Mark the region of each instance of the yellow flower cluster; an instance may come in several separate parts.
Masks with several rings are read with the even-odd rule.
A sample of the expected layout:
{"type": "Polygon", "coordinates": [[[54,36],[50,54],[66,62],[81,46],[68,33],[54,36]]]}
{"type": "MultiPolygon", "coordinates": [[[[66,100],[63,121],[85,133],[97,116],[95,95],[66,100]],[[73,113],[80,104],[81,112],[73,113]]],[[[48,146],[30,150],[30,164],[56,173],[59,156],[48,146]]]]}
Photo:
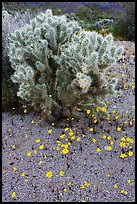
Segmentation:
{"type": "Polygon", "coordinates": [[[124,147],[123,148],[127,146],[127,147],[134,143],[134,140],[128,137],[127,138],[123,137],[121,137],[120,147],[124,147]]]}

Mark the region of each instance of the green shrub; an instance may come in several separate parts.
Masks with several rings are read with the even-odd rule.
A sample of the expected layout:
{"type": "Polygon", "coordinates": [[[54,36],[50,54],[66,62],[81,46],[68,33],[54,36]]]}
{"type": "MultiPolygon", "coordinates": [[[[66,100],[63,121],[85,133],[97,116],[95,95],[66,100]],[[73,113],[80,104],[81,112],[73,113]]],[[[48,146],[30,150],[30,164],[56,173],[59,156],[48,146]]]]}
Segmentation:
{"type": "Polygon", "coordinates": [[[119,36],[123,37],[123,39],[131,41],[135,41],[135,2],[125,2],[123,5],[123,6],[126,10],[126,13],[121,14],[117,20],[115,22],[108,30],[108,32],[111,32],[114,36],[119,37],[119,36]]]}
{"type": "Polygon", "coordinates": [[[54,121],[57,119],[65,117],[72,117],[73,111],[76,106],[79,106],[83,108],[87,108],[93,111],[98,106],[105,106],[105,101],[103,102],[108,94],[121,94],[114,89],[117,83],[117,79],[109,78],[105,75],[105,71],[119,59],[124,51],[122,47],[116,47],[113,43],[113,36],[110,34],[103,38],[103,37],[95,32],[88,32],[82,30],[77,21],[70,21],[64,15],[60,16],[54,16],[51,10],[47,10],[46,13],[42,13],[34,18],[30,23],[19,29],[15,33],[10,35],[10,40],[9,55],[12,67],[15,71],[11,78],[14,83],[18,84],[19,88],[17,95],[23,99],[31,103],[34,108],[46,115],[47,120],[54,121]]]}

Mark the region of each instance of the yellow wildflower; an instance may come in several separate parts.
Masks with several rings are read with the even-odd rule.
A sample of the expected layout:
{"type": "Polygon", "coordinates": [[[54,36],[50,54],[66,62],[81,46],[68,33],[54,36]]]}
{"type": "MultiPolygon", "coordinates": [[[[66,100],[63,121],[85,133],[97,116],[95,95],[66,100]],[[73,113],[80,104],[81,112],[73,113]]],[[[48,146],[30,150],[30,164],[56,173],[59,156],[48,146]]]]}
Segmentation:
{"type": "Polygon", "coordinates": [[[118,187],[118,185],[116,184],[113,186],[116,190],[118,187]]]}
{"type": "Polygon", "coordinates": [[[96,110],[96,112],[99,112],[100,108],[101,107],[97,107],[96,110]]]}
{"type": "Polygon", "coordinates": [[[68,131],[70,129],[67,127],[66,126],[65,131],[68,131]]]}
{"type": "Polygon", "coordinates": [[[52,123],[52,126],[54,126],[54,123],[52,123]]]}
{"type": "Polygon", "coordinates": [[[69,135],[72,136],[74,135],[74,132],[71,130],[70,129],[69,135]]]}
{"type": "Polygon", "coordinates": [[[86,187],[84,185],[82,186],[80,186],[80,190],[82,190],[86,187]]]}
{"type": "Polygon", "coordinates": [[[115,143],[112,141],[111,140],[110,145],[113,145],[115,143]]]}
{"type": "Polygon", "coordinates": [[[132,151],[129,151],[128,154],[128,156],[132,157],[134,154],[132,151]]]}
{"type": "Polygon", "coordinates": [[[54,174],[50,171],[46,173],[46,177],[51,178],[53,175],[54,174]]]}
{"type": "Polygon", "coordinates": [[[121,137],[121,141],[125,141],[127,140],[123,137],[121,137]]]}
{"type": "Polygon", "coordinates": [[[70,186],[71,184],[70,180],[69,182],[68,180],[67,185],[70,186]]]}
{"type": "Polygon", "coordinates": [[[126,84],[124,84],[124,89],[126,89],[126,84]]]}
{"type": "Polygon", "coordinates": [[[119,115],[115,116],[116,119],[120,118],[119,117],[119,115]]]}
{"type": "Polygon", "coordinates": [[[76,140],[76,141],[80,141],[81,139],[79,136],[76,140]]]}
{"type": "Polygon", "coordinates": [[[110,178],[111,174],[109,172],[107,176],[109,177],[107,178],[110,178]]]}
{"type": "Polygon", "coordinates": [[[13,191],[11,195],[13,198],[16,197],[16,193],[14,192],[13,191]]]}
{"type": "Polygon", "coordinates": [[[23,178],[25,176],[25,172],[22,172],[21,175],[23,178]]]}
{"type": "Polygon", "coordinates": [[[64,134],[59,137],[62,139],[65,137],[65,134],[64,134]]]}
{"type": "Polygon", "coordinates": [[[59,153],[62,154],[67,154],[69,150],[66,148],[65,148],[59,153]]]}
{"type": "Polygon", "coordinates": [[[38,140],[35,140],[36,143],[40,143],[40,139],[36,139],[38,140]]]}
{"type": "Polygon", "coordinates": [[[59,172],[60,176],[64,176],[64,171],[61,171],[59,172]]]}
{"type": "Polygon", "coordinates": [[[94,143],[97,141],[94,137],[92,140],[93,144],[94,143]]]}
{"type": "Polygon", "coordinates": [[[16,171],[18,169],[15,167],[13,167],[13,171],[16,171]]]}
{"type": "Polygon", "coordinates": [[[111,140],[111,138],[113,137],[109,136],[108,135],[107,140],[111,140]]]}
{"type": "Polygon", "coordinates": [[[108,137],[105,135],[103,135],[102,138],[105,139],[108,137]]]}
{"type": "Polygon", "coordinates": [[[50,135],[52,133],[52,129],[49,129],[48,132],[50,135]]]}
{"type": "Polygon", "coordinates": [[[33,153],[29,152],[28,151],[27,156],[32,156],[32,154],[33,153]]]}
{"type": "Polygon", "coordinates": [[[24,109],[24,113],[28,112],[27,111],[27,109],[24,109]]]}
{"type": "Polygon", "coordinates": [[[40,165],[44,163],[43,162],[41,159],[39,162],[40,165]]]}
{"type": "Polygon", "coordinates": [[[90,114],[91,111],[90,110],[86,110],[87,114],[90,114]]]}
{"type": "Polygon", "coordinates": [[[130,142],[130,138],[128,136],[126,139],[127,142],[130,142]]]}
{"type": "Polygon", "coordinates": [[[120,131],[122,129],[119,127],[118,126],[117,131],[120,131]]]}
{"type": "Polygon", "coordinates": [[[98,148],[97,147],[96,152],[101,152],[101,150],[102,149],[98,148]]]}
{"type": "Polygon", "coordinates": [[[97,119],[96,119],[92,122],[97,123],[97,119]]]}
{"type": "Polygon", "coordinates": [[[92,127],[88,129],[91,130],[89,131],[93,132],[93,128],[92,127]]]}
{"type": "Polygon", "coordinates": [[[123,195],[124,191],[125,190],[120,190],[120,194],[121,192],[123,195]]]}
{"type": "Polygon", "coordinates": [[[65,192],[67,192],[67,189],[65,188],[62,190],[65,192]]]}
{"type": "Polygon", "coordinates": [[[16,149],[16,145],[12,145],[12,148],[15,149],[16,149]]]}
{"type": "Polygon", "coordinates": [[[44,149],[44,145],[40,145],[39,148],[40,150],[44,149]]]}
{"type": "Polygon", "coordinates": [[[128,156],[124,153],[121,153],[120,156],[120,158],[124,159],[125,158],[128,156]]]}
{"type": "Polygon", "coordinates": [[[74,134],[71,138],[71,140],[74,140],[75,138],[74,134]]]}
{"type": "Polygon", "coordinates": [[[65,143],[64,148],[68,148],[68,146],[70,145],[66,144],[65,143]]]}
{"type": "Polygon", "coordinates": [[[88,202],[86,200],[82,200],[81,202],[88,202]]]}
{"type": "Polygon", "coordinates": [[[128,182],[129,185],[131,182],[131,180],[126,181],[128,182]]]}
{"type": "Polygon", "coordinates": [[[84,185],[85,187],[89,187],[91,185],[87,182],[85,182],[84,185]]]}
{"type": "Polygon", "coordinates": [[[109,151],[113,150],[112,149],[112,147],[111,146],[107,146],[105,149],[109,151]]]}
{"type": "Polygon", "coordinates": [[[134,140],[132,139],[130,139],[130,143],[134,143],[134,140]]]}
{"type": "Polygon", "coordinates": [[[56,149],[57,151],[60,150],[60,147],[57,146],[56,149]]]}
{"type": "Polygon", "coordinates": [[[33,120],[30,122],[33,124],[36,122],[33,120]]]}
{"type": "Polygon", "coordinates": [[[106,112],[106,108],[104,107],[103,107],[100,109],[104,112],[106,112]]]}
{"type": "Polygon", "coordinates": [[[28,182],[30,180],[26,179],[25,182],[28,182]]]}
{"type": "Polygon", "coordinates": [[[37,152],[37,150],[34,150],[34,154],[38,153],[37,152]]]}
{"type": "Polygon", "coordinates": [[[124,142],[120,142],[120,147],[126,147],[126,143],[124,142]]]}

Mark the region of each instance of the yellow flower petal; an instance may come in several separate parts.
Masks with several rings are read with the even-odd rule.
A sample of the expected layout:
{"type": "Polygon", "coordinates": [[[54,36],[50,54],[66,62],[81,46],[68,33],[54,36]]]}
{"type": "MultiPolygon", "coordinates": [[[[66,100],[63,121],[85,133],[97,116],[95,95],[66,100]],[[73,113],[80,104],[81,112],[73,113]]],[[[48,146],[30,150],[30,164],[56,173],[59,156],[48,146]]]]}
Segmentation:
{"type": "Polygon", "coordinates": [[[85,111],[88,113],[86,114],[90,114],[91,111],[89,110],[85,111]]]}
{"type": "Polygon", "coordinates": [[[24,113],[28,112],[27,111],[27,109],[24,109],[24,113]]]}
{"type": "Polygon", "coordinates": [[[116,190],[118,187],[118,185],[116,184],[113,186],[116,190]]]}
{"type": "Polygon", "coordinates": [[[39,148],[40,150],[44,149],[44,145],[40,145],[39,148]]]}
{"type": "Polygon", "coordinates": [[[13,167],[13,171],[16,171],[18,169],[15,167],[13,167]]]}
{"type": "Polygon", "coordinates": [[[21,175],[23,178],[25,176],[25,172],[22,172],[21,175]]]}
{"type": "Polygon", "coordinates": [[[33,153],[29,152],[28,151],[27,156],[32,156],[32,154],[33,153]]]}
{"type": "Polygon", "coordinates": [[[33,124],[36,122],[33,120],[30,122],[33,124]]]}
{"type": "Polygon", "coordinates": [[[92,127],[88,129],[91,130],[89,131],[93,132],[93,128],[92,127]]]}
{"type": "Polygon", "coordinates": [[[111,138],[113,137],[109,136],[108,135],[107,140],[111,140],[111,138]]]}
{"type": "Polygon", "coordinates": [[[79,136],[76,140],[76,141],[80,141],[81,139],[79,136]]]}
{"type": "Polygon", "coordinates": [[[42,140],[38,139],[34,141],[37,143],[41,143],[39,142],[42,140]]]}
{"type": "Polygon", "coordinates": [[[16,193],[14,192],[13,191],[11,195],[13,198],[16,197],[16,193]]]}
{"type": "Polygon", "coordinates": [[[46,177],[51,178],[53,175],[54,174],[50,171],[46,173],[46,177]]]}
{"type": "Polygon", "coordinates": [[[132,157],[134,154],[132,151],[129,151],[128,154],[128,156],[132,157]]]}
{"type": "Polygon", "coordinates": [[[128,182],[129,185],[131,182],[131,180],[126,181],[128,182]]]}
{"type": "Polygon", "coordinates": [[[92,141],[94,144],[97,140],[93,138],[92,141]]]}
{"type": "Polygon", "coordinates": [[[67,154],[68,153],[68,149],[67,148],[63,149],[60,153],[61,154],[67,154]]]}
{"type": "Polygon", "coordinates": [[[52,133],[52,129],[49,129],[48,132],[50,135],[52,133]]]}
{"type": "Polygon", "coordinates": [[[61,171],[59,172],[60,176],[64,176],[64,171],[61,171]]]}
{"type": "Polygon", "coordinates": [[[65,192],[67,192],[67,189],[65,188],[62,190],[65,192]]]}
{"type": "Polygon", "coordinates": [[[101,150],[102,149],[98,148],[97,147],[96,152],[101,152],[101,150]]]}
{"type": "Polygon", "coordinates": [[[124,153],[121,153],[120,156],[120,158],[124,159],[125,158],[128,156],[124,153]]]}
{"type": "Polygon", "coordinates": [[[38,153],[37,152],[37,150],[34,150],[34,154],[38,153]]]}
{"type": "Polygon", "coordinates": [[[119,127],[118,126],[117,131],[120,131],[122,129],[119,127]]]}

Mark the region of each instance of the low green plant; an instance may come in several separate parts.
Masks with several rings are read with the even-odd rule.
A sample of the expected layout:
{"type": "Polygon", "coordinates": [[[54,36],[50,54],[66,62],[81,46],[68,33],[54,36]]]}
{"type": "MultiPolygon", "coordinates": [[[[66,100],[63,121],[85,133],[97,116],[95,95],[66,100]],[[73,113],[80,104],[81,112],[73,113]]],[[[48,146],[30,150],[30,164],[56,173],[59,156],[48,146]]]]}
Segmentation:
{"type": "Polygon", "coordinates": [[[105,37],[103,37],[95,32],[91,32],[83,31],[78,22],[69,20],[65,15],[57,16],[52,14],[52,10],[47,10],[46,13],[41,13],[28,24],[21,28],[15,31],[15,33],[10,35],[9,57],[14,73],[11,78],[14,83],[18,84],[19,90],[18,88],[17,96],[31,103],[32,106],[38,111],[45,115],[48,121],[53,121],[68,117],[73,117],[75,107],[87,108],[93,111],[97,106],[106,107],[105,100],[107,95],[112,94],[120,95],[120,92],[115,89],[117,82],[117,78],[110,78],[105,75],[105,71],[107,70],[121,58],[123,51],[123,47],[116,47],[113,42],[113,36],[110,34],[105,37]]]}

